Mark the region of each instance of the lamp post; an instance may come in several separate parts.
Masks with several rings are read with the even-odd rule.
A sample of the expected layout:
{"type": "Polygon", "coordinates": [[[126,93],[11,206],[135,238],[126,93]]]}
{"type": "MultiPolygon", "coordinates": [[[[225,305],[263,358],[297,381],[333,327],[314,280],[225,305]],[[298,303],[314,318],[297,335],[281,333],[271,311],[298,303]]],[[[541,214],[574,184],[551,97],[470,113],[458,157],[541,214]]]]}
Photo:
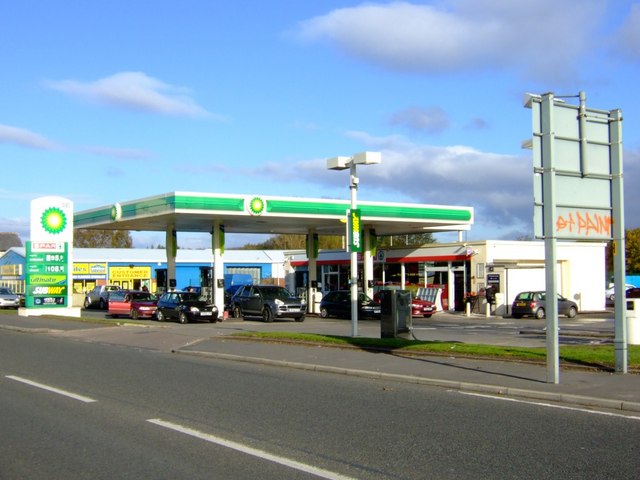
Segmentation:
{"type": "Polygon", "coordinates": [[[357,208],[357,191],[359,180],[357,176],[356,165],[364,165],[377,164],[381,163],[381,152],[362,152],[353,155],[352,157],[335,157],[327,160],[327,168],[333,170],[350,170],[350,209],[348,212],[348,221],[349,237],[348,248],[350,252],[351,275],[350,280],[350,288],[352,336],[358,336],[358,261],[357,257],[358,253],[362,251],[362,239],[359,210],[357,208]]]}

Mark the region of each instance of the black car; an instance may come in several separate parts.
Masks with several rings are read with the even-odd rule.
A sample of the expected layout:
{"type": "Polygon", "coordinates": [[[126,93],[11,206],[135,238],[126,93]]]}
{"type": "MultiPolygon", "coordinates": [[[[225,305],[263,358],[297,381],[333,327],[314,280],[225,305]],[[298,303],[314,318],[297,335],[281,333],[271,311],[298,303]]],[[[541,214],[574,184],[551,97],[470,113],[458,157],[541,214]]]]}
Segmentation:
{"type": "Polygon", "coordinates": [[[253,316],[260,316],[266,322],[271,322],[276,318],[292,318],[298,322],[304,321],[306,312],[306,305],[305,301],[298,297],[293,296],[286,288],[272,285],[242,285],[234,295],[231,301],[232,305],[232,314],[234,318],[248,317],[253,316]]]}
{"type": "MultiPolygon", "coordinates": [[[[515,299],[512,305],[512,318],[521,318],[524,316],[533,316],[539,319],[545,318],[546,300],[546,292],[542,291],[526,291],[518,294],[515,299]]],[[[570,318],[574,318],[578,311],[578,307],[576,303],[559,295],[558,296],[558,314],[565,315],[570,318]]]]}
{"type": "Polygon", "coordinates": [[[158,301],[157,306],[156,317],[158,321],[162,321],[170,319],[175,319],[182,324],[194,321],[203,321],[216,322],[219,314],[217,307],[201,298],[198,293],[181,291],[165,292],[158,301]]]}
{"type": "MultiPolygon", "coordinates": [[[[332,316],[343,318],[351,318],[351,296],[349,290],[335,290],[327,293],[322,299],[320,305],[320,317],[325,318],[332,316]]],[[[380,318],[381,312],[381,304],[373,300],[364,293],[359,291],[358,302],[358,318],[380,318]]]]}

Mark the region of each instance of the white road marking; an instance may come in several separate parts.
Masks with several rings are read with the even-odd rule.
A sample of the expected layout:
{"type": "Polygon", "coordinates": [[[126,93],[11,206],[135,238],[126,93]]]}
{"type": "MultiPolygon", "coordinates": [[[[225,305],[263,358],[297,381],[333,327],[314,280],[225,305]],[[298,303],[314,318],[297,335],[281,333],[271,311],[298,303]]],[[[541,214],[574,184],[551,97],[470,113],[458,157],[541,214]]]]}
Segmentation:
{"type": "Polygon", "coordinates": [[[225,447],[250,455],[263,459],[314,475],[318,477],[333,480],[355,480],[350,477],[345,476],[326,470],[315,467],[293,460],[271,454],[262,450],[257,449],[196,430],[159,419],[148,419],[147,421],[156,425],[198,438],[199,439],[225,447]]]}
{"type": "Polygon", "coordinates": [[[624,418],[627,419],[640,420],[640,417],[631,415],[626,415],[609,412],[605,412],[576,407],[572,407],[560,405],[541,402],[528,401],[506,397],[495,396],[493,395],[459,391],[458,393],[465,395],[481,397],[518,403],[522,403],[552,408],[575,411],[592,414],[624,418]]]}
{"type": "Polygon", "coordinates": [[[5,378],[7,378],[35,387],[55,393],[77,400],[87,403],[97,402],[97,400],[84,396],[39,383],[21,377],[9,375],[5,378]]]}

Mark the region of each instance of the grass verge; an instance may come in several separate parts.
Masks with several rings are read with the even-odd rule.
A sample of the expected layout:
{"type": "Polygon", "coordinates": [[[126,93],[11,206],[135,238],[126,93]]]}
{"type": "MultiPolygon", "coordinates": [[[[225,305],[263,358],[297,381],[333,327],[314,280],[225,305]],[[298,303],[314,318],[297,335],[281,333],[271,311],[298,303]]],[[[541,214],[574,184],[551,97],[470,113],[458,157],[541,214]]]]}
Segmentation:
{"type": "MultiPolygon", "coordinates": [[[[237,338],[270,340],[280,342],[314,344],[382,350],[399,353],[416,354],[454,355],[460,357],[488,358],[501,360],[522,361],[546,363],[546,347],[515,347],[472,344],[453,342],[410,340],[401,338],[370,338],[283,332],[243,332],[230,335],[237,338]]],[[[563,365],[568,367],[575,366],[588,367],[612,372],[615,368],[615,350],[613,345],[572,345],[570,346],[560,346],[559,353],[560,360],[563,365]]],[[[640,346],[630,345],[628,349],[628,367],[630,371],[640,372],[640,346]]]]}

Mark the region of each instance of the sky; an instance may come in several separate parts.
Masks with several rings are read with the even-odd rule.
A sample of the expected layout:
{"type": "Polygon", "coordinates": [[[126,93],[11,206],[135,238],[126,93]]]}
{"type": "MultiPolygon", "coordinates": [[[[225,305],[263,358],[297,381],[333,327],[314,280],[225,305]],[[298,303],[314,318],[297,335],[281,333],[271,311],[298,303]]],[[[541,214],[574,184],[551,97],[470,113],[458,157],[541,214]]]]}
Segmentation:
{"type": "MultiPolygon", "coordinates": [[[[48,194],[72,199],[76,212],[175,191],[349,199],[348,173],[326,170],[326,159],[366,151],[382,152],[382,164],[359,167],[358,200],[474,207],[475,221],[465,240],[532,238],[533,232],[533,164],[531,151],[521,147],[532,135],[531,109],[524,108],[524,94],[552,92],[570,102],[583,90],[588,108],[623,111],[625,228],[640,228],[640,67],[640,0],[455,0],[371,2],[340,0],[117,0],[88,2],[84,0],[0,0],[0,174],[0,231],[18,233],[23,241],[29,240],[30,201],[48,194]]],[[[180,248],[210,248],[208,235],[179,233],[180,248]]],[[[164,234],[135,232],[134,246],[143,248],[164,244],[164,234]]],[[[229,235],[228,247],[264,239],[229,235]]],[[[441,234],[439,242],[457,239],[441,234]]]]}

